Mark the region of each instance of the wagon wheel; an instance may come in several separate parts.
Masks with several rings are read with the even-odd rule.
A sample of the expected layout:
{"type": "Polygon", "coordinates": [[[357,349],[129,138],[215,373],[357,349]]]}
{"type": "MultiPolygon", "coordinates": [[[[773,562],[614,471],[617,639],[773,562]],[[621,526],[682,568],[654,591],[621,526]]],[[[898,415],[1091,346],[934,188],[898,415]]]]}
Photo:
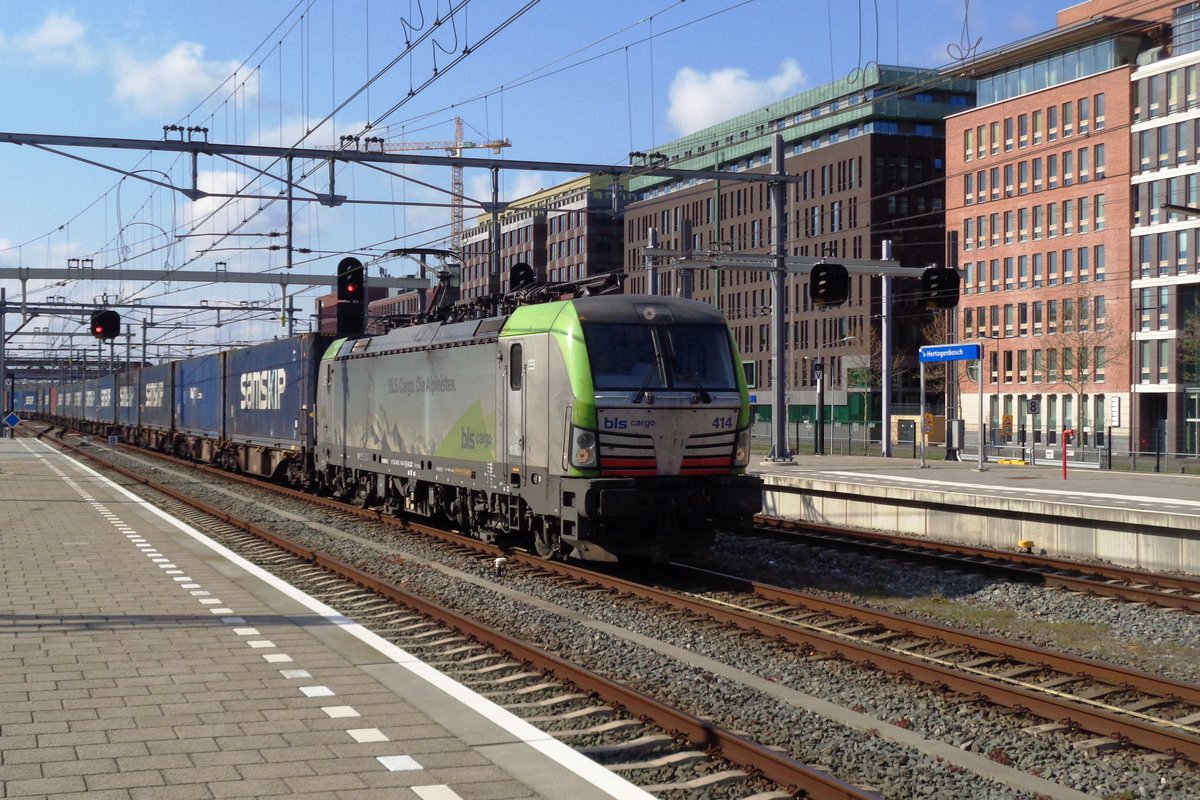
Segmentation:
{"type": "Polygon", "coordinates": [[[557,523],[547,521],[539,518],[535,523],[533,532],[535,549],[539,557],[549,560],[563,559],[563,549],[560,532],[557,523]]]}
{"type": "Polygon", "coordinates": [[[360,508],[366,508],[373,500],[374,494],[372,484],[363,482],[358,484],[354,490],[350,499],[350,503],[354,506],[360,508]]]}

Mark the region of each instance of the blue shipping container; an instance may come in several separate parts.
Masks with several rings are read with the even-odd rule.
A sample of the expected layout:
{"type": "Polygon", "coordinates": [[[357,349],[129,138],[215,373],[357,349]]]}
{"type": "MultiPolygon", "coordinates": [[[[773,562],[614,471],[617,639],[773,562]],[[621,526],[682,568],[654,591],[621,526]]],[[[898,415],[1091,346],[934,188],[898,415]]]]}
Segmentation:
{"type": "Polygon", "coordinates": [[[175,372],[174,401],[176,428],[177,432],[208,437],[221,437],[222,404],[223,400],[222,371],[223,353],[192,358],[177,363],[175,372]]]}
{"type": "Polygon", "coordinates": [[[138,400],[141,370],[137,369],[119,373],[116,377],[117,396],[116,401],[116,420],[119,425],[135,426],[138,421],[138,400]]]}
{"type": "Polygon", "coordinates": [[[172,362],[143,368],[142,373],[140,423],[142,427],[159,431],[168,431],[172,428],[174,403],[173,379],[174,371],[172,362]]]}
{"type": "Polygon", "coordinates": [[[300,446],[312,441],[313,422],[312,413],[321,358],[334,337],[327,334],[304,334],[227,353],[225,415],[226,436],[234,442],[275,447],[300,446]]]}
{"type": "Polygon", "coordinates": [[[91,422],[106,424],[112,424],[115,416],[115,376],[109,375],[86,381],[84,404],[84,419],[91,422]]]}

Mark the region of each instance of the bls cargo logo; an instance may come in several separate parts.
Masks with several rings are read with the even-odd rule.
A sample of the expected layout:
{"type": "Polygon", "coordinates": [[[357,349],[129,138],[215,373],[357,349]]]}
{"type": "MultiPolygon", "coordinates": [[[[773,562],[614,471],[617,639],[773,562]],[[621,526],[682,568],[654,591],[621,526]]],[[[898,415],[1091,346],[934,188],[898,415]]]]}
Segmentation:
{"type": "Polygon", "coordinates": [[[603,430],[611,430],[646,429],[655,427],[657,421],[653,419],[626,419],[610,417],[603,417],[601,423],[603,430]]]}
{"type": "Polygon", "coordinates": [[[240,377],[241,400],[240,408],[244,410],[277,410],[282,408],[282,398],[287,384],[286,371],[281,368],[244,373],[240,377]]]}
{"type": "Polygon", "coordinates": [[[465,426],[460,429],[461,445],[462,449],[467,450],[473,450],[478,448],[485,449],[491,449],[493,440],[491,434],[487,432],[473,431],[468,427],[465,426]]]}

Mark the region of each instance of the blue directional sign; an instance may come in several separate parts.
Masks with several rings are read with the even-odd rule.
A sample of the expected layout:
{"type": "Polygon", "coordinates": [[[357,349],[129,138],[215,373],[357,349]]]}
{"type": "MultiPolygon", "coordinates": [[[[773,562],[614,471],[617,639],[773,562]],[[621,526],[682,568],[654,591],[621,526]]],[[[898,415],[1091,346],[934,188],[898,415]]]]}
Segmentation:
{"type": "Polygon", "coordinates": [[[919,347],[919,362],[930,363],[980,359],[982,354],[982,345],[976,343],[965,344],[931,345],[919,347]]]}
{"type": "Polygon", "coordinates": [[[4,423],[11,428],[15,428],[21,421],[20,417],[14,412],[10,412],[4,419],[4,423]]]}

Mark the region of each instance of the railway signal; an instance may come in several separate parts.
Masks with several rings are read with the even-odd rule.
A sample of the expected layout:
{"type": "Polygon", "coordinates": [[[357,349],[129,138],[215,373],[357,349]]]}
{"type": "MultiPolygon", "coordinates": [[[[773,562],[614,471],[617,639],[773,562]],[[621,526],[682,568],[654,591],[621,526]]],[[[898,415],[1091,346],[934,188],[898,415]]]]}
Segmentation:
{"type": "Polygon", "coordinates": [[[92,312],[90,320],[90,331],[95,338],[103,340],[113,340],[119,336],[121,328],[121,318],[117,311],[110,309],[99,309],[92,312]]]}
{"type": "Polygon", "coordinates": [[[950,268],[931,266],[923,271],[921,277],[921,294],[928,308],[948,309],[956,307],[959,303],[960,287],[960,277],[958,271],[950,268]]]}
{"type": "Polygon", "coordinates": [[[356,258],[348,257],[341,260],[337,267],[337,334],[343,336],[361,336],[365,329],[366,293],[365,280],[365,266],[356,258]]]}
{"type": "Polygon", "coordinates": [[[850,286],[849,274],[844,265],[833,263],[818,263],[812,267],[809,277],[809,295],[813,303],[818,306],[830,306],[841,305],[848,299],[850,286]]]}

